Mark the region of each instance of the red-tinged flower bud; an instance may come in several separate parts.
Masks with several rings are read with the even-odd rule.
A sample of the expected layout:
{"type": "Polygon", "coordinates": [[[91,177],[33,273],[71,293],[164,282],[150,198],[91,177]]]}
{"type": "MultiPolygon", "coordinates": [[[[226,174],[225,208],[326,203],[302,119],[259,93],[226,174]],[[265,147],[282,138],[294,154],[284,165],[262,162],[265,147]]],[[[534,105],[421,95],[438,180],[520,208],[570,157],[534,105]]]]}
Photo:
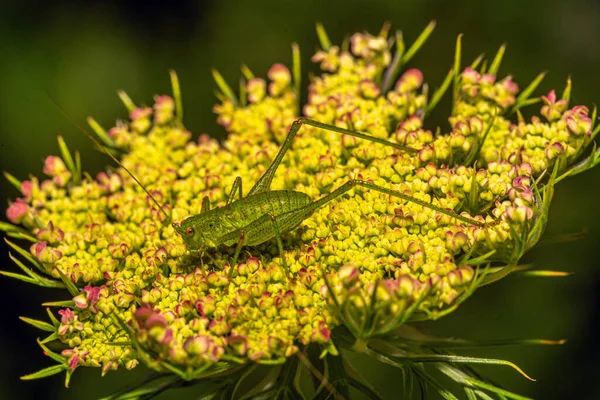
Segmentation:
{"type": "Polygon", "coordinates": [[[357,282],[359,277],[360,273],[357,267],[353,264],[345,264],[339,269],[338,274],[340,280],[344,286],[348,287],[352,285],[357,282]]]}
{"type": "Polygon", "coordinates": [[[227,347],[232,349],[236,355],[242,356],[245,355],[248,349],[248,343],[246,337],[239,335],[233,335],[229,337],[228,336],[227,340],[227,347]]]}
{"type": "Polygon", "coordinates": [[[290,71],[284,64],[277,63],[272,66],[269,70],[267,75],[269,80],[285,85],[291,84],[292,76],[290,71]]]}
{"type": "Polygon", "coordinates": [[[524,206],[512,207],[514,206],[510,206],[506,208],[504,215],[512,222],[522,223],[527,221],[533,218],[533,211],[530,207],[524,206]]]}
{"type": "Polygon", "coordinates": [[[325,324],[325,322],[321,321],[320,320],[318,328],[314,329],[312,334],[311,337],[311,342],[315,343],[322,343],[322,344],[330,342],[331,338],[331,333],[329,329],[325,324]]]}
{"type": "Polygon", "coordinates": [[[151,125],[150,117],[152,114],[152,110],[149,106],[144,108],[135,108],[130,114],[130,118],[132,121],[130,125],[133,130],[139,133],[145,133],[151,125]]]}
{"type": "Polygon", "coordinates": [[[43,169],[43,173],[51,177],[54,177],[66,171],[67,169],[63,161],[60,157],[49,155],[45,160],[43,169]]]}
{"type": "Polygon", "coordinates": [[[588,134],[591,132],[592,124],[592,120],[587,115],[581,114],[573,114],[570,116],[565,118],[565,121],[570,131],[573,134],[577,136],[588,134]]]}
{"type": "Polygon", "coordinates": [[[494,84],[496,80],[496,76],[489,74],[484,74],[481,76],[480,83],[480,84],[485,85],[490,85],[494,84]]]}
{"type": "Polygon", "coordinates": [[[255,257],[249,257],[246,262],[248,268],[250,273],[255,273],[260,267],[261,263],[259,259],[255,257]]]}
{"type": "Polygon", "coordinates": [[[30,249],[32,254],[36,256],[40,261],[44,263],[53,264],[61,258],[63,253],[56,249],[47,246],[47,242],[43,241],[44,242],[39,242],[32,245],[30,249]]]}
{"type": "Polygon", "coordinates": [[[461,77],[464,84],[469,84],[478,83],[481,77],[481,75],[476,71],[470,67],[468,67],[461,73],[461,77]]]}
{"type": "Polygon", "coordinates": [[[375,82],[371,80],[362,80],[359,84],[359,90],[361,94],[364,98],[371,99],[373,99],[379,96],[380,92],[379,88],[375,82]]]}
{"type": "Polygon", "coordinates": [[[215,300],[211,295],[203,297],[196,302],[196,308],[202,317],[203,316],[207,316],[207,317],[211,316],[214,312],[216,308],[215,304],[215,300]]]}
{"type": "Polygon", "coordinates": [[[514,95],[518,93],[519,89],[518,85],[514,82],[510,76],[508,76],[500,82],[504,88],[509,94],[514,95]]]}
{"type": "Polygon", "coordinates": [[[427,163],[435,158],[435,153],[434,149],[430,146],[425,146],[425,147],[421,149],[418,153],[418,158],[420,162],[424,164],[427,163]]]}
{"type": "Polygon", "coordinates": [[[399,129],[403,129],[409,132],[415,131],[423,127],[423,122],[422,118],[417,115],[412,115],[398,125],[399,129]]]}
{"type": "Polygon", "coordinates": [[[419,242],[414,240],[410,242],[407,248],[407,252],[410,254],[414,254],[415,253],[421,249],[421,246],[419,242]]]}
{"type": "Polygon", "coordinates": [[[9,221],[14,224],[18,224],[22,222],[29,213],[29,206],[22,198],[18,198],[15,202],[11,203],[7,209],[6,214],[9,221]]]}
{"type": "Polygon", "coordinates": [[[481,118],[480,118],[476,116],[472,116],[468,121],[469,129],[470,127],[470,132],[475,134],[480,133],[484,131],[484,124],[481,118]]]}
{"type": "Polygon", "coordinates": [[[397,292],[399,297],[408,297],[412,295],[416,289],[416,285],[418,285],[417,281],[413,280],[415,279],[408,275],[400,275],[397,279],[397,283],[398,287],[397,292]]]}
{"type": "Polygon", "coordinates": [[[112,243],[107,246],[107,249],[113,258],[118,259],[123,259],[128,255],[130,254],[130,247],[127,243],[113,244],[112,243]]]}
{"type": "Polygon", "coordinates": [[[241,306],[243,306],[250,300],[251,296],[251,295],[247,290],[239,289],[239,291],[238,289],[234,298],[235,303],[241,306]]]}
{"type": "Polygon", "coordinates": [[[423,84],[423,75],[421,71],[413,68],[414,69],[408,69],[399,79],[396,84],[396,90],[401,93],[404,93],[416,90],[423,84]]]}
{"type": "Polygon", "coordinates": [[[32,181],[28,180],[26,180],[21,183],[20,189],[23,195],[25,200],[31,200],[33,193],[33,186],[32,181]]]}
{"type": "Polygon", "coordinates": [[[259,102],[265,98],[267,88],[265,80],[258,78],[253,78],[248,81],[247,86],[248,99],[250,103],[255,103],[259,102]]]}
{"type": "Polygon", "coordinates": [[[461,271],[458,269],[457,269],[450,271],[446,276],[449,284],[453,287],[460,286],[463,284],[463,279],[461,271]]]}
{"type": "Polygon", "coordinates": [[[531,186],[532,181],[530,175],[518,175],[513,181],[513,187],[520,189],[530,188],[531,186]]]}
{"type": "Polygon", "coordinates": [[[175,103],[173,99],[169,96],[165,95],[160,96],[156,97],[154,106],[155,114],[155,119],[156,123],[160,125],[170,121],[173,117],[173,115],[175,108],[175,103]]]}
{"type": "Polygon", "coordinates": [[[55,228],[52,222],[50,221],[47,226],[47,228],[40,229],[36,234],[36,238],[41,241],[46,241],[50,244],[56,244],[64,239],[64,232],[59,228],[55,228]]]}
{"type": "Polygon", "coordinates": [[[220,320],[215,320],[211,321],[208,327],[209,331],[214,334],[219,336],[223,336],[228,334],[230,332],[230,328],[226,321],[223,319],[218,319],[220,320]]]}
{"type": "Polygon", "coordinates": [[[548,146],[545,151],[546,157],[550,160],[552,160],[557,157],[565,153],[566,148],[565,147],[562,143],[558,142],[554,142],[548,146]]]}
{"type": "Polygon", "coordinates": [[[139,322],[144,323],[148,320],[148,318],[154,314],[154,310],[151,307],[147,306],[143,306],[138,308],[137,309],[134,313],[134,319],[139,322]]]}
{"type": "Polygon", "coordinates": [[[212,339],[208,336],[202,335],[198,335],[187,338],[183,344],[183,348],[188,354],[193,356],[198,355],[205,355],[210,349],[213,344],[212,339]]]}

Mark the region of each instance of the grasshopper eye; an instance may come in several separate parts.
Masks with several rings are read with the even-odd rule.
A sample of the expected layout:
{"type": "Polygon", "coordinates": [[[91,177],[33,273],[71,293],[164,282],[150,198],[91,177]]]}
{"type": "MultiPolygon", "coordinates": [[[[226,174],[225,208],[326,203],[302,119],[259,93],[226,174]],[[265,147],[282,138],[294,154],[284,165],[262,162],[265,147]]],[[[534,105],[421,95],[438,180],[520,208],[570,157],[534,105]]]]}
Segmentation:
{"type": "Polygon", "coordinates": [[[192,227],[188,227],[187,229],[186,227],[186,234],[190,236],[192,236],[194,233],[194,229],[192,227]]]}

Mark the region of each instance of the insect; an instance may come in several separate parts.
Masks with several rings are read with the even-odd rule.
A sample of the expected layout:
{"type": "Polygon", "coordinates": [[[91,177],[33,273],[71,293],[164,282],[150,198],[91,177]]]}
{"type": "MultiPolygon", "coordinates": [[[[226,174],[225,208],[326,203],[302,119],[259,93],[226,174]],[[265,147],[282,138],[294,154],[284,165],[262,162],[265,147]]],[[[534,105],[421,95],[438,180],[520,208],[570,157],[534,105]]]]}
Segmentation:
{"type": "MultiPolygon", "coordinates": [[[[295,136],[303,125],[307,125],[386,145],[410,153],[416,153],[417,150],[379,138],[306,118],[300,118],[293,122],[283,143],[269,167],[253,186],[245,197],[242,196],[242,180],[239,176],[235,179],[225,205],[210,209],[209,198],[204,196],[200,214],[190,216],[179,222],[172,222],[172,226],[182,238],[191,253],[202,255],[208,249],[223,246],[236,246],[231,265],[236,265],[241,249],[245,246],[256,246],[275,238],[283,265],[287,270],[281,235],[294,229],[321,207],[358,186],[408,201],[439,212],[467,224],[482,226],[487,224],[457,214],[406,194],[359,179],[351,179],[318,200],[312,200],[306,193],[290,190],[270,190],[271,183],[286,153],[290,149],[295,136]]],[[[146,193],[169,221],[170,217],[154,197],[126,167],[90,134],[74,122],[63,110],[58,108],[102,150],[127,172],[146,193]]],[[[229,274],[230,278],[234,268],[230,268],[229,274]]]]}

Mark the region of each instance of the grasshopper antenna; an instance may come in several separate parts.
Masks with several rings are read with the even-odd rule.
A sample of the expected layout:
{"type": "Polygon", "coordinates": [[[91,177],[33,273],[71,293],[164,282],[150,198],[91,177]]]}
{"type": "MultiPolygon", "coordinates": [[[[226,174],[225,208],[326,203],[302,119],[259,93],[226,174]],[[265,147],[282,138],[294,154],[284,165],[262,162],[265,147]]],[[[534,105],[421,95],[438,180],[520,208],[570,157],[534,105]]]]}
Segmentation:
{"type": "Polygon", "coordinates": [[[69,121],[78,129],[83,133],[99,148],[106,154],[116,163],[128,173],[131,177],[144,191],[151,199],[165,217],[167,221],[171,220],[169,216],[157,200],[153,196],[149,191],[134,175],[131,171],[127,168],[112,154],[95,138],[75,121],[53,98],[47,90],[46,94],[51,102],[65,118],[69,121]]]}

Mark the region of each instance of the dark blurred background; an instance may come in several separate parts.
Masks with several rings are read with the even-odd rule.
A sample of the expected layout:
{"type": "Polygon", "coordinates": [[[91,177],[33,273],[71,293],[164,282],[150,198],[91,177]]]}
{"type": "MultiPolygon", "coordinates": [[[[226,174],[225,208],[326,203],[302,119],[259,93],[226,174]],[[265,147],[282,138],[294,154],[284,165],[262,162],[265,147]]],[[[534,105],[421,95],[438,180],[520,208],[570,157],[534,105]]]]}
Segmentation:
{"type": "MultiPolygon", "coordinates": [[[[572,101],[590,106],[600,100],[600,2],[591,0],[481,1],[444,1],[440,0],[378,1],[333,0],[323,1],[138,1],[77,1],[5,0],[0,7],[0,166],[22,180],[31,173],[40,176],[44,156],[57,153],[56,134],[63,134],[71,148],[81,151],[84,168],[95,173],[108,163],[105,156],[94,151],[90,142],[59,114],[46,96],[46,90],[79,121],[92,114],[106,128],[127,114],[116,95],[116,89],[125,89],[135,102],[150,104],[154,94],[169,93],[168,68],[178,71],[183,90],[186,126],[196,135],[203,133],[224,137],[211,109],[216,100],[209,68],[218,68],[229,82],[238,82],[240,63],[245,63],[258,75],[264,75],[273,62],[291,63],[290,42],[295,41],[301,45],[305,83],[307,70],[317,70],[308,61],[318,42],[314,29],[315,21],[322,21],[335,44],[354,31],[378,31],[384,21],[390,21],[411,42],[432,18],[438,21],[436,32],[410,65],[420,67],[431,86],[439,84],[452,63],[456,34],[464,33],[464,60],[473,60],[481,51],[492,56],[503,41],[509,43],[501,72],[513,75],[522,88],[540,71],[550,71],[538,94],[556,87],[560,92],[569,73],[574,81],[572,101]]],[[[493,348],[468,354],[507,358],[521,366],[538,381],[530,382],[504,367],[490,367],[481,369],[511,390],[540,399],[600,399],[600,373],[597,368],[600,346],[596,339],[600,330],[600,269],[596,252],[600,247],[600,205],[598,201],[600,169],[562,182],[557,189],[547,230],[547,237],[587,230],[585,239],[541,248],[528,256],[539,268],[572,271],[574,276],[558,279],[511,277],[481,290],[452,315],[424,326],[440,333],[474,339],[499,338],[569,338],[565,346],[493,348]]],[[[2,318],[0,325],[0,398],[84,399],[100,397],[146,374],[142,367],[130,372],[109,373],[103,380],[98,369],[77,369],[70,389],[64,389],[62,375],[34,382],[21,382],[18,377],[51,364],[34,341],[41,332],[17,320],[20,315],[44,319],[43,301],[62,299],[63,293],[35,287],[2,277],[0,283],[2,318]]],[[[366,376],[390,399],[400,383],[399,372],[362,360],[366,376]]],[[[430,123],[445,126],[449,103],[442,103],[430,123]]],[[[3,179],[0,184],[2,203],[19,194],[3,179]]],[[[0,269],[15,270],[7,256],[7,246],[2,241],[0,269]]]]}

